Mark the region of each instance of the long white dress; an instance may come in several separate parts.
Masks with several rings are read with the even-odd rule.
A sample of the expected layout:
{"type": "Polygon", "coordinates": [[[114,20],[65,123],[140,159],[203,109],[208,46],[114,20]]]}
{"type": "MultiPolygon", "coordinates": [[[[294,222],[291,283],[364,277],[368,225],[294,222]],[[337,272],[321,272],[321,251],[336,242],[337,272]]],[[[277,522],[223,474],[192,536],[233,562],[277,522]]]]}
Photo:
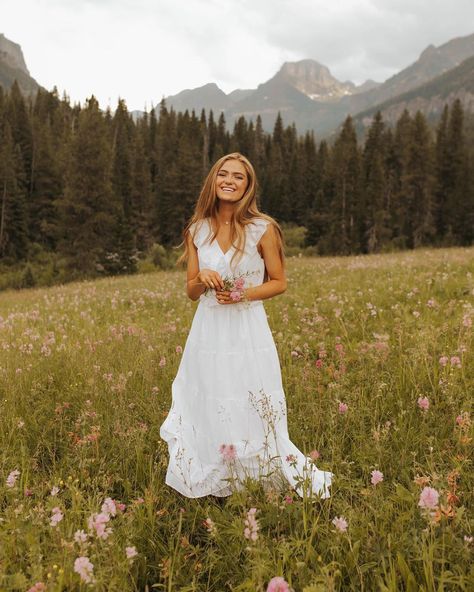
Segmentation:
{"type": "MultiPolygon", "coordinates": [[[[244,487],[246,478],[258,479],[266,489],[288,490],[290,484],[300,496],[328,498],[333,473],[321,470],[292,443],[288,434],[286,404],[277,349],[270,329],[262,300],[220,305],[213,290],[200,297],[175,379],[172,383],[172,406],[160,429],[160,437],[168,443],[169,459],[165,483],[187,497],[194,498],[210,495],[222,497],[244,487]]],[[[191,226],[191,233],[198,251],[199,267],[218,271],[222,278],[244,274],[246,287],[260,285],[264,277],[264,262],[257,249],[257,245],[269,221],[257,217],[251,224],[245,227],[246,239],[245,253],[236,268],[231,269],[230,262],[235,247],[224,254],[216,239],[210,244],[210,222],[208,218],[191,226]]]]}

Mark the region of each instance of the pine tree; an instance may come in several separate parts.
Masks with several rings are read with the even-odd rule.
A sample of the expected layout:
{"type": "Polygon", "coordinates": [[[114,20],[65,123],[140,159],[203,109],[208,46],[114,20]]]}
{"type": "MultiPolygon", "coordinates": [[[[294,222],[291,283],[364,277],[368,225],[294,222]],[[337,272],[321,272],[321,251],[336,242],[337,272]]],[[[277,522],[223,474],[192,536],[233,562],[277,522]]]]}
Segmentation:
{"type": "Polygon", "coordinates": [[[330,252],[340,254],[348,254],[352,252],[357,252],[361,249],[359,234],[359,228],[361,181],[361,159],[352,117],[348,116],[345,121],[340,134],[336,140],[331,157],[330,172],[332,184],[332,194],[330,198],[329,228],[325,238],[326,247],[330,252]]]}
{"type": "Polygon", "coordinates": [[[385,144],[384,125],[380,110],[375,115],[369,129],[363,152],[363,178],[364,190],[361,195],[360,209],[363,214],[363,234],[362,241],[365,246],[365,250],[370,253],[379,251],[391,238],[389,205],[387,198],[388,190],[387,183],[388,179],[386,170],[387,148],[385,144]]]}
{"type": "Polygon", "coordinates": [[[0,255],[7,264],[26,259],[28,250],[26,200],[24,176],[24,169],[21,150],[19,145],[15,145],[9,122],[4,120],[0,126],[0,255]]]}
{"type": "Polygon", "coordinates": [[[120,204],[115,201],[111,183],[112,155],[105,121],[100,111],[97,100],[93,96],[86,101],[86,106],[79,114],[77,126],[69,146],[68,164],[63,197],[58,200],[58,207],[61,213],[61,238],[58,247],[66,262],[66,267],[72,277],[79,275],[97,275],[97,273],[116,273],[120,263],[116,247],[117,223],[120,213],[120,204]]]}

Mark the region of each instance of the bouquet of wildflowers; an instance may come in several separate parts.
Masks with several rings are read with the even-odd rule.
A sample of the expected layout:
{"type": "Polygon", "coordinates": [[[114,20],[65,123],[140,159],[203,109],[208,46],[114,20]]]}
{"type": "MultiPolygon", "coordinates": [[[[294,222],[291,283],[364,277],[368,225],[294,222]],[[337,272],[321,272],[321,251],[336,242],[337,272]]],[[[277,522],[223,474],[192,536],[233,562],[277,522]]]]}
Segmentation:
{"type": "MultiPolygon", "coordinates": [[[[258,271],[254,271],[250,272],[248,271],[244,273],[239,275],[227,275],[223,277],[224,288],[223,289],[230,292],[230,298],[235,302],[240,302],[243,298],[244,290],[254,284],[245,280],[246,276],[252,275],[258,273],[258,271]]],[[[204,293],[207,297],[208,292],[213,289],[207,287],[204,293]]]]}

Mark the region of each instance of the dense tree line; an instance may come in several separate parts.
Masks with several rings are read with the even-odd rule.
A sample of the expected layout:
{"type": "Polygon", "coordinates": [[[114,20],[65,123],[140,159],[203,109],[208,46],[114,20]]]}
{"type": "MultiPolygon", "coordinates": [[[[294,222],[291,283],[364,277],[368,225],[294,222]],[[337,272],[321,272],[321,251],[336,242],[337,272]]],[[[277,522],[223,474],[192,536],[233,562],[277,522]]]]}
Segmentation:
{"type": "Polygon", "coordinates": [[[213,161],[231,151],[241,151],[254,163],[260,183],[259,207],[280,221],[306,226],[306,245],[316,245],[320,254],[372,253],[391,248],[412,248],[424,245],[470,245],[474,238],[474,142],[459,100],[445,108],[436,130],[431,130],[420,111],[413,117],[405,110],[394,129],[386,127],[379,112],[374,118],[364,142],[358,142],[351,117],[347,118],[333,142],[316,142],[312,132],[299,137],[294,125],[285,128],[278,114],[272,135],[263,131],[260,116],[255,123],[239,118],[231,134],[226,128],[225,115],[177,113],[162,101],[157,114],[153,111],[134,121],[122,99],[113,114],[109,109],[102,111],[93,95],[84,105],[71,105],[68,97],[40,90],[33,101],[24,99],[16,83],[7,94],[0,87],[0,259],[9,266],[29,259],[34,251],[55,252],[70,277],[134,272],[139,258],[156,242],[167,247],[180,243],[182,230],[191,213],[203,179],[213,161]]]}

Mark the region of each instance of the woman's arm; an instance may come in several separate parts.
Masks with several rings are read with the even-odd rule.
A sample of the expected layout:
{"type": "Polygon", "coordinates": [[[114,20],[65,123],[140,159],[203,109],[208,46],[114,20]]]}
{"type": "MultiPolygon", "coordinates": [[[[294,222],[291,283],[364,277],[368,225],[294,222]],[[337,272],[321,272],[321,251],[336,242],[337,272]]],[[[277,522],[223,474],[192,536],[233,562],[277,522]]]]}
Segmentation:
{"type": "Polygon", "coordinates": [[[187,295],[191,300],[196,301],[204,292],[206,288],[206,285],[200,281],[199,274],[199,263],[197,251],[197,248],[194,243],[190,232],[188,232],[186,239],[188,247],[188,254],[189,252],[187,267],[187,295]]]}
{"type": "Polygon", "coordinates": [[[244,291],[245,299],[250,300],[263,300],[285,292],[287,288],[287,281],[284,268],[279,256],[278,249],[277,234],[273,224],[269,223],[259,242],[261,246],[265,265],[269,279],[270,280],[258,286],[247,288],[244,291]]]}

